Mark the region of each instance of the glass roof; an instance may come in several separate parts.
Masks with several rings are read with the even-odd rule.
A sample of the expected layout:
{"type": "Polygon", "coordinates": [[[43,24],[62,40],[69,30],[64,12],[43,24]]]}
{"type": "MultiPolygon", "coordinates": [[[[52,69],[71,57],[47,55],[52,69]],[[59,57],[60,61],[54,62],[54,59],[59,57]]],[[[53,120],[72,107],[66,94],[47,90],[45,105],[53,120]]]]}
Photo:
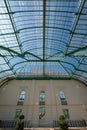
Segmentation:
{"type": "Polygon", "coordinates": [[[0,79],[2,79],[8,77],[22,78],[22,79],[39,77],[46,78],[75,78],[87,83],[87,0],[1,0],[0,3],[0,79]]]}

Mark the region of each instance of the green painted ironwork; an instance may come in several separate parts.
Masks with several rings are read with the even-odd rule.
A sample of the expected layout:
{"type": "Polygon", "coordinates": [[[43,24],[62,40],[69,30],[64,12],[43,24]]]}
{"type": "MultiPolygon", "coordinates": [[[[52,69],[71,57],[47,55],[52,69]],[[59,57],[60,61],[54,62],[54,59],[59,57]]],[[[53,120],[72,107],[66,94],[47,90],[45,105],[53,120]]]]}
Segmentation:
{"type": "MultiPolygon", "coordinates": [[[[70,33],[70,36],[68,40],[67,45],[68,46],[69,46],[73,37],[73,35],[75,32],[75,30],[77,26],[78,22],[80,18],[80,16],[82,12],[84,5],[86,1],[87,0],[82,0],[80,5],[79,8],[78,12],[79,12],[77,16],[76,14],[76,17],[74,21],[74,23],[72,29],[70,33]]],[[[65,54],[69,53],[68,52],[68,48],[67,46],[66,50],[65,54]]]]}
{"type": "Polygon", "coordinates": [[[56,80],[61,79],[70,79],[75,77],[76,75],[76,78],[81,80],[86,83],[87,81],[87,73],[86,69],[87,61],[87,53],[86,55],[87,49],[86,43],[87,39],[87,23],[86,25],[87,17],[86,9],[87,7],[86,0],[78,1],[80,0],[64,1],[65,0],[60,1],[60,2],[56,0],[52,1],[42,0],[44,1],[34,0],[19,0],[21,1],[13,0],[4,0],[0,5],[0,18],[4,22],[0,21],[0,75],[1,73],[3,78],[3,73],[7,73],[7,77],[11,71],[11,75],[14,75],[16,79],[43,79],[47,80],[52,79],[56,80]],[[33,75],[33,76],[26,74],[29,72],[34,72],[32,71],[37,70],[37,76],[33,75]],[[44,72],[42,76],[38,75],[38,71],[40,71],[44,72]],[[52,71],[53,73],[54,74],[47,75],[46,71],[48,72],[52,71]],[[58,72],[62,74],[56,76],[56,72],[58,72]],[[5,64],[9,67],[5,68],[7,69],[3,68],[5,64]],[[80,65],[85,66],[81,69],[80,65]],[[22,73],[24,75],[19,75],[19,73],[21,74],[22,73]],[[62,75],[64,72],[66,75],[62,75]],[[15,42],[12,40],[16,40],[15,42]]]}

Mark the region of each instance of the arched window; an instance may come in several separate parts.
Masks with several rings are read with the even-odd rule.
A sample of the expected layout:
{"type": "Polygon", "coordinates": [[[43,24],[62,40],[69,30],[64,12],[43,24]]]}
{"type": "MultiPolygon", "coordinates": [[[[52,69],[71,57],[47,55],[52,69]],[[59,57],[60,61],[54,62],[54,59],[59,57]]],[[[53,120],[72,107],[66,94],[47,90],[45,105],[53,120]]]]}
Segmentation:
{"type": "Polygon", "coordinates": [[[45,91],[41,91],[39,96],[39,100],[40,104],[39,102],[40,105],[45,105],[45,91]]]}
{"type": "Polygon", "coordinates": [[[17,105],[23,105],[23,104],[25,97],[26,92],[25,91],[21,91],[20,95],[19,96],[19,100],[17,105]]]}
{"type": "Polygon", "coordinates": [[[67,105],[67,101],[63,91],[60,91],[59,93],[62,106],[63,105],[67,105]]]}
{"type": "Polygon", "coordinates": [[[20,101],[24,101],[26,92],[25,91],[21,91],[21,93],[19,99],[20,101]]]}

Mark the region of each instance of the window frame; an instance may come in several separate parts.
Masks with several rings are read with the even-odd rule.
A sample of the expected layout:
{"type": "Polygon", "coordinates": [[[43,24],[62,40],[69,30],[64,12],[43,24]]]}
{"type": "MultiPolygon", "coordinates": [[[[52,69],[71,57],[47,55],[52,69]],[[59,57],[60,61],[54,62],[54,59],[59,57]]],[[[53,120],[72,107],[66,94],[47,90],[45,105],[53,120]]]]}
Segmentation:
{"type": "Polygon", "coordinates": [[[23,105],[25,99],[26,91],[24,90],[22,90],[19,95],[19,99],[17,103],[17,105],[23,105]],[[23,94],[23,92],[24,92],[24,93],[23,94]]]}
{"type": "Polygon", "coordinates": [[[61,105],[67,105],[67,101],[64,91],[60,90],[62,91],[59,91],[59,95],[61,103],[61,105]]]}
{"type": "Polygon", "coordinates": [[[45,91],[41,90],[39,94],[39,105],[45,105],[45,98],[46,94],[45,96],[45,91]],[[42,100],[41,98],[42,95],[42,100]]]}

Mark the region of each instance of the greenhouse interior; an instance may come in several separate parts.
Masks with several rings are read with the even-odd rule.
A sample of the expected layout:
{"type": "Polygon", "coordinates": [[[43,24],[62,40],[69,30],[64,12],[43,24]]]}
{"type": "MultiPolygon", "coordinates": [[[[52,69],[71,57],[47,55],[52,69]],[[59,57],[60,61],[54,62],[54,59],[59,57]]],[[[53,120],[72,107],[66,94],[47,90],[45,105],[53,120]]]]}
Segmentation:
{"type": "Polygon", "coordinates": [[[24,128],[41,128],[39,127],[48,128],[52,128],[59,127],[60,116],[64,116],[64,119],[67,123],[69,127],[80,127],[86,129],[87,125],[87,0],[1,0],[0,3],[0,130],[9,129],[14,129],[18,120],[21,115],[24,115],[24,128]]]}

